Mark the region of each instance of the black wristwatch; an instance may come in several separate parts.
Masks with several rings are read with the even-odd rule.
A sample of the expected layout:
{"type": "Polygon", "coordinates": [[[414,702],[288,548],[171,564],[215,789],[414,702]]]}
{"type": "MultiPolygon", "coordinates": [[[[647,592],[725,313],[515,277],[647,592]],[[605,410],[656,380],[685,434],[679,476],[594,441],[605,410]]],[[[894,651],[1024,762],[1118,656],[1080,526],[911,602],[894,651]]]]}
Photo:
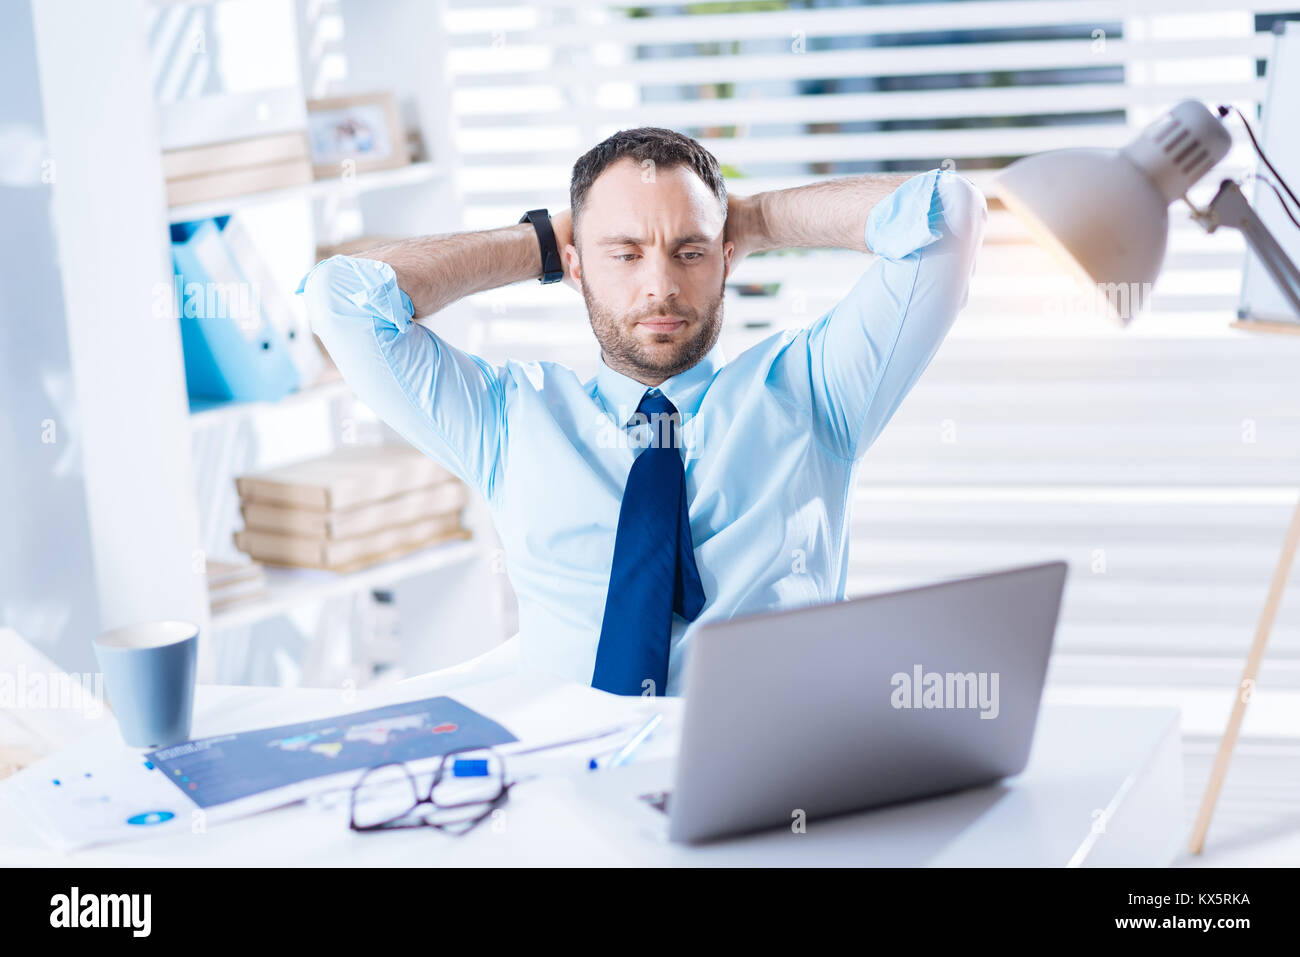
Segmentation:
{"type": "Polygon", "coordinates": [[[560,281],[563,277],[563,270],[555,236],[547,209],[543,208],[527,211],[518,223],[531,222],[537,236],[541,254],[542,274],[539,281],[544,284],[560,281]]]}

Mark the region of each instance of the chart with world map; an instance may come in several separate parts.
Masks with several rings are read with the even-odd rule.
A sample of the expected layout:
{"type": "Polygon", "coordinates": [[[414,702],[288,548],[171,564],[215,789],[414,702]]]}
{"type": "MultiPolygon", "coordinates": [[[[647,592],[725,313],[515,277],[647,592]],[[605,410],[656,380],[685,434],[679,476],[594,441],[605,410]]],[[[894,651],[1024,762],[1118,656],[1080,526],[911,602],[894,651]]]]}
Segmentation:
{"type": "Polygon", "coordinates": [[[469,748],[493,746],[518,740],[507,729],[450,697],[442,696],[335,717],[248,732],[199,739],[152,752],[147,759],[195,804],[207,808],[313,778],[395,762],[419,760],[469,748]]]}

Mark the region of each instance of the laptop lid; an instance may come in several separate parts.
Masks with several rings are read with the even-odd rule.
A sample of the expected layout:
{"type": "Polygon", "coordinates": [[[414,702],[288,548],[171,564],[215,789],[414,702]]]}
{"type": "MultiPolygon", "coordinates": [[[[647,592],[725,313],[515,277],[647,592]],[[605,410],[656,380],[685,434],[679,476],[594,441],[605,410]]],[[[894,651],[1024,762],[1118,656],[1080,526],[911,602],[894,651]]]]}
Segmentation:
{"type": "Polygon", "coordinates": [[[736,618],[703,626],[693,637],[684,690],[685,711],[675,783],[669,804],[671,840],[693,841],[932,795],[993,781],[1020,772],[1027,762],[1068,566],[1060,561],[1001,571],[840,602],[736,618]]]}

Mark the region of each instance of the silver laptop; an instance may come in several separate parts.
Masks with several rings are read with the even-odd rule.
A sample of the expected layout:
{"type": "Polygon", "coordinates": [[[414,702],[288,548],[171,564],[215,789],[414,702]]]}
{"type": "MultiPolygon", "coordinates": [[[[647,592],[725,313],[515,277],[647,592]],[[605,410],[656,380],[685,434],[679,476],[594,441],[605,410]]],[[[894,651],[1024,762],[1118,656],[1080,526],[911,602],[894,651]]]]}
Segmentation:
{"type": "Polygon", "coordinates": [[[692,842],[828,816],[987,784],[1022,771],[1028,759],[1067,571],[1065,562],[1050,562],[829,604],[745,617],[703,626],[694,634],[685,676],[682,736],[671,789],[639,794],[641,802],[667,814],[669,840],[692,842]]]}

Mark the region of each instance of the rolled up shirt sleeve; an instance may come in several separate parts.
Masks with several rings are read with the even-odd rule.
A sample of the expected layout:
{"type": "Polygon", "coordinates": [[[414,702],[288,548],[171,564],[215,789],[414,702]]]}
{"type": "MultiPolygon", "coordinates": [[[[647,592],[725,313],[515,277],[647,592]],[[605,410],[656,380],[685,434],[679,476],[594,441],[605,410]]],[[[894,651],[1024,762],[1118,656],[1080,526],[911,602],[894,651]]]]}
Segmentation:
{"type": "Polygon", "coordinates": [[[813,428],[821,431],[821,443],[845,459],[855,460],[866,452],[930,362],[966,302],[977,255],[987,223],[987,204],[980,190],[957,173],[936,169],[909,178],[870,210],[864,232],[865,245],[878,256],[848,294],[828,312],[799,333],[782,356],[784,385],[812,406],[813,428]]]}
{"type": "Polygon", "coordinates": [[[483,359],[450,345],[429,329],[413,321],[414,311],[409,297],[399,289],[392,266],[376,260],[336,256],[315,265],[296,290],[305,297],[309,322],[351,388],[366,405],[414,446],[464,480],[491,501],[496,491],[505,427],[502,375],[483,359]]]}

